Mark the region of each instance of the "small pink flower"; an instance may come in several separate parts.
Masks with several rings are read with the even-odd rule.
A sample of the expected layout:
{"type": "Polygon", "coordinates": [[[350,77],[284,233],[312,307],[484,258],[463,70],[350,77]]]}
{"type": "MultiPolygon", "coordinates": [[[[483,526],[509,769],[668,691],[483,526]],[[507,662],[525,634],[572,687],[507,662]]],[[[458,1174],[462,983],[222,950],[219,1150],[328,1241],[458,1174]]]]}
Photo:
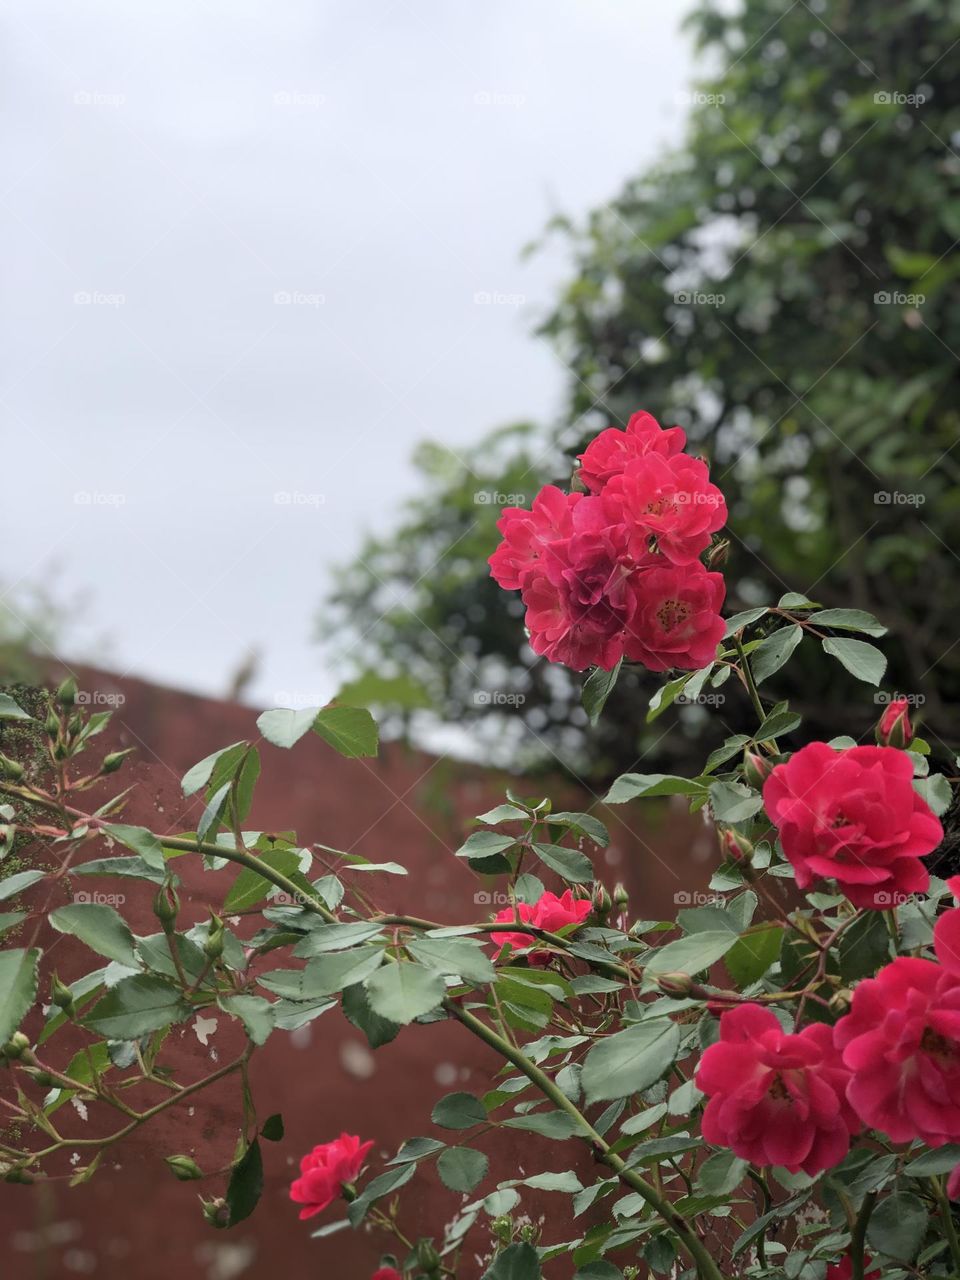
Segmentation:
{"type": "Polygon", "coordinates": [[[841,1162],[849,1148],[851,1137],[860,1127],[843,1094],[850,1076],[833,1045],[830,1028],[820,1023],[811,1024],[797,1034],[785,1033],[772,1011],[747,1003],[724,1012],[720,1019],[720,1040],[705,1050],[696,1075],[696,1084],[709,1098],[702,1120],[702,1135],[707,1142],[731,1149],[738,1156],[760,1166],[779,1165],[794,1173],[800,1170],[812,1176],[841,1162]]]}
{"type": "MultiPolygon", "coordinates": [[[[518,903],[515,912],[513,907],[503,908],[495,917],[495,922],[512,923],[519,917],[522,922],[552,933],[571,925],[580,925],[592,910],[592,902],[588,899],[574,898],[571,890],[566,890],[560,897],[547,890],[535,904],[518,903]]],[[[514,951],[525,951],[533,948],[530,958],[549,958],[549,952],[535,952],[537,939],[529,934],[505,931],[491,934],[491,939],[498,948],[509,944],[514,951]]]]}
{"type": "Polygon", "coordinates": [[[697,670],[712,662],[726,626],[719,613],[725,594],[725,584],[722,574],[708,571],[698,562],[681,568],[671,565],[645,569],[637,574],[631,585],[631,606],[624,646],[627,656],[654,671],[662,671],[670,669],[697,670]]]}
{"type": "Polygon", "coordinates": [[[361,1143],[359,1137],[342,1133],[338,1139],[317,1146],[300,1161],[301,1175],[291,1183],[290,1199],[304,1206],[298,1215],[301,1220],[314,1216],[330,1204],[340,1193],[344,1185],[354,1182],[359,1174],[367,1154],[374,1144],[372,1140],[361,1143]]]}
{"type": "Polygon", "coordinates": [[[631,553],[638,560],[654,548],[673,564],[691,565],[710,544],[712,534],[726,523],[727,508],[721,491],[710,482],[707,465],[702,461],[683,454],[667,457],[653,453],[630,462],[622,473],[610,479],[603,491],[602,502],[610,520],[626,526],[631,553]]]}
{"type": "Polygon", "coordinates": [[[940,822],[913,787],[913,764],[905,752],[889,747],[858,746],[837,751],[824,742],[814,742],[793,754],[788,762],[775,767],[763,788],[764,805],[772,822],[777,826],[785,856],[792,863],[798,887],[805,890],[818,879],[833,878],[855,907],[885,909],[928,887],[930,875],[919,860],[934,850],[944,837],[940,822]]]}
{"type": "Polygon", "coordinates": [[[679,427],[663,429],[651,414],[640,410],[630,417],[626,429],[608,428],[595,438],[580,457],[580,478],[590,492],[599,493],[610,479],[622,473],[627,465],[636,458],[654,454],[664,457],[678,455],[686,444],[685,432],[679,427]]]}

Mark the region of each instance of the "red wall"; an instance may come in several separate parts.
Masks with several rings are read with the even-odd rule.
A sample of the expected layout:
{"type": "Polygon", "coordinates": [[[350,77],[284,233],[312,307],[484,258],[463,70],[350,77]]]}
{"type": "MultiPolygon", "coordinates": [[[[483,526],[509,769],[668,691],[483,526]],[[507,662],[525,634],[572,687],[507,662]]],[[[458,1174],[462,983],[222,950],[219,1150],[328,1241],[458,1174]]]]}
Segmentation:
{"type": "MultiPolygon", "coordinates": [[[[298,1033],[275,1032],[253,1059],[252,1081],[262,1116],[281,1110],[287,1134],[280,1144],[265,1143],[266,1189],[255,1216],[230,1231],[213,1231],[202,1219],[196,1193],[217,1194],[220,1183],[178,1184],[161,1161],[166,1153],[191,1153],[206,1170],[228,1163],[237,1137],[238,1095],[235,1076],[196,1097],[191,1111],[174,1107],[116,1147],[88,1184],[71,1190],[59,1179],[28,1188],[0,1183],[0,1226],[8,1243],[1,1275],[27,1279],[95,1275],[101,1280],[167,1280],[173,1275],[210,1280],[272,1276],[362,1278],[371,1275],[385,1241],[348,1230],[327,1240],[310,1240],[311,1227],[337,1217],[333,1207],[313,1223],[300,1223],[286,1190],[300,1154],[344,1129],[377,1140],[372,1158],[392,1155],[404,1136],[431,1134],[430,1111],[436,1098],[456,1088],[483,1093],[497,1064],[482,1046],[457,1026],[410,1027],[373,1056],[361,1035],[334,1009],[298,1033]]],[[[410,877],[367,875],[362,885],[380,907],[451,921],[483,918],[491,908],[474,904],[478,880],[451,852],[461,843],[469,817],[502,798],[503,778],[389,743],[373,761],[346,761],[312,735],[290,753],[262,744],[263,770],[249,827],[266,830],[296,827],[303,845],[315,841],[409,867],[410,877]]],[[[109,745],[140,748],[119,778],[135,787],[125,819],[153,824],[159,809],[169,831],[195,829],[200,805],[183,799],[178,780],[189,766],[220,746],[257,735],[253,710],[89,671],[82,680],[93,697],[121,696],[109,745]]],[[[621,878],[631,890],[634,913],[646,918],[673,915],[675,895],[701,889],[715,856],[710,831],[674,810],[636,805],[594,811],[611,827],[612,845],[595,863],[608,888],[621,878]]],[[[234,1056],[240,1041],[227,1016],[218,1014],[218,1027],[204,1049],[191,1026],[178,1027],[169,1039],[169,1055],[183,1084],[234,1056]]],[[[499,1168],[505,1177],[570,1167],[567,1146],[506,1132],[497,1142],[499,1168]]],[[[403,1192],[404,1218],[415,1230],[437,1230],[453,1216],[458,1200],[425,1168],[403,1192]]],[[[233,872],[205,873],[195,856],[177,859],[186,920],[202,919],[223,894],[233,872]]],[[[84,882],[128,897],[122,908],[137,933],[155,932],[150,886],[110,879],[84,882]]],[[[47,964],[71,980],[91,966],[86,954],[67,937],[43,937],[47,964]]],[[[67,1106],[56,1117],[71,1137],[111,1131],[116,1122],[92,1108],[87,1122],[67,1106]]],[[[534,1218],[544,1217],[544,1240],[570,1238],[554,1215],[561,1202],[542,1194],[523,1203],[534,1218]]],[[[549,787],[565,807],[594,807],[591,796],[549,787]]],[[[63,1066],[76,1046],[66,1038],[51,1041],[53,1065],[63,1066]]],[[[555,1262],[549,1274],[559,1280],[573,1269],[555,1262]]],[[[480,1274],[479,1260],[464,1266],[463,1277],[480,1274]]],[[[467,1256],[484,1247],[486,1234],[478,1233],[467,1256]]],[[[237,926],[240,933],[255,931],[256,916],[237,926]]],[[[580,1165],[589,1176],[589,1156],[580,1165]]]]}

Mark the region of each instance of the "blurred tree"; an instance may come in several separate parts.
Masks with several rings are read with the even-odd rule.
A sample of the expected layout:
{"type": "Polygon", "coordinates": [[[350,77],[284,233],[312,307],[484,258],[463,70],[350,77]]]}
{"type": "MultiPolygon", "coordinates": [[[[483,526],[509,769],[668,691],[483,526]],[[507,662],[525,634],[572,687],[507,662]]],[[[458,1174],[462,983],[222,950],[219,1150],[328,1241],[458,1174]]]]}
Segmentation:
{"type": "MultiPolygon", "coordinates": [[[[480,716],[501,752],[551,753],[576,770],[586,768],[585,729],[568,718],[580,682],[534,658],[523,642],[521,610],[487,578],[484,561],[495,543],[496,502],[480,504],[478,491],[531,494],[543,481],[568,476],[576,450],[599,429],[645,407],[667,425],[678,421],[708,458],[730,505],[729,605],[735,609],[793,589],[833,606],[865,607],[912,641],[910,651],[890,638],[887,687],[922,696],[936,732],[950,737],[943,709],[960,694],[960,617],[955,606],[960,536],[960,289],[960,6],[953,0],[908,0],[898,5],[746,0],[735,13],[711,0],[688,19],[703,60],[715,73],[693,93],[688,142],[578,226],[558,219],[551,229],[571,243],[577,270],[541,329],[570,371],[568,426],[499,432],[461,459],[432,447],[421,456],[431,486],[389,538],[371,541],[343,573],[326,618],[331,629],[349,626],[357,640],[355,669],[392,664],[429,688],[438,718],[455,725],[480,716]],[[526,697],[519,707],[492,701],[494,691],[526,697]]],[[[635,697],[616,699],[622,720],[603,725],[588,754],[596,776],[633,765],[667,725],[644,727],[642,714],[657,679],[633,677],[635,697]]],[[[878,709],[846,673],[810,663],[800,705],[816,733],[820,706],[848,715],[851,732],[862,733],[878,709]]],[[[738,726],[735,694],[714,719],[721,734],[738,726]]],[[[700,708],[676,712],[689,721],[700,708]]]]}

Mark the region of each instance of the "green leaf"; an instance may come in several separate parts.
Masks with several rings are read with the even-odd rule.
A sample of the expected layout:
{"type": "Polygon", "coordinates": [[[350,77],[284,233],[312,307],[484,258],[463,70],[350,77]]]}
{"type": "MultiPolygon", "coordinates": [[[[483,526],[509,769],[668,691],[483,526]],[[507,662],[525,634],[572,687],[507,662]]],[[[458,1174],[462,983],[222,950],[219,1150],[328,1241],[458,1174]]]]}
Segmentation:
{"type": "Polygon", "coordinates": [[[951,805],[953,796],[952,786],[943,774],[935,774],[928,777],[915,779],[913,784],[916,791],[927,803],[935,815],[942,816],[951,805]]]}
{"type": "Polygon", "coordinates": [[[0,901],[4,901],[17,895],[45,877],[48,872],[38,869],[32,869],[12,875],[0,880],[0,901]]]}
{"type": "Polygon", "coordinates": [[[74,936],[99,954],[131,968],[137,968],[133,937],[125,921],[113,907],[104,904],[75,902],[57,909],[50,913],[49,922],[57,931],[74,936]]]}
{"type": "Polygon", "coordinates": [[[251,1041],[258,1045],[264,1044],[274,1028],[273,1007],[270,1002],[258,996],[244,993],[229,995],[223,995],[218,998],[218,1006],[229,1014],[241,1020],[251,1041]]]}
{"type": "MultiPolygon", "coordinates": [[[[92,1085],[96,1075],[101,1075],[112,1068],[109,1051],[109,1045],[104,1041],[99,1041],[78,1051],[64,1069],[64,1074],[82,1084],[92,1085]]],[[[44,1109],[47,1115],[51,1115],[74,1096],[78,1091],[64,1088],[53,1090],[53,1095],[45,1102],[44,1109]]]]}
{"type": "Polygon", "coordinates": [[[228,753],[235,752],[239,761],[241,753],[249,746],[246,742],[242,741],[220,749],[194,765],[183,777],[181,784],[184,795],[191,796],[204,787],[209,780],[218,761],[228,753]]]}
{"type": "Polygon", "coordinates": [[[862,610],[837,608],[822,610],[809,615],[809,621],[828,628],[835,629],[851,630],[878,637],[885,635],[888,629],[871,614],[862,610]]]}
{"type": "Polygon", "coordinates": [[[536,1248],[528,1243],[517,1243],[510,1245],[496,1256],[490,1266],[483,1274],[480,1280],[540,1280],[542,1273],[536,1248]]]}
{"type": "Polygon", "coordinates": [[[82,1020],[83,1025],[108,1039],[133,1040],[188,1017],[193,1010],[181,998],[178,990],[161,977],[145,974],[123,979],[104,996],[82,1020]]]}
{"type": "Polygon", "coordinates": [[[753,608],[737,613],[726,620],[726,627],[724,638],[729,638],[739,631],[769,613],[769,607],[763,606],[753,608]]]}
{"type": "Polygon", "coordinates": [[[666,973],[680,972],[693,975],[709,968],[728,953],[739,940],[735,933],[719,931],[702,931],[677,940],[657,949],[646,963],[645,974],[654,976],[666,973]]]}
{"type": "Polygon", "coordinates": [[[755,682],[759,684],[784,666],[802,639],[803,629],[797,624],[779,630],[762,641],[750,656],[750,666],[755,682]]]}
{"type": "Polygon", "coordinates": [[[375,946],[361,946],[346,952],[325,954],[310,960],[301,974],[300,989],[302,993],[299,998],[312,1000],[320,997],[338,994],[345,989],[370,977],[382,964],[385,954],[383,948],[375,946]]]}
{"type": "Polygon", "coordinates": [[[375,1013],[370,1006],[365,989],[360,982],[344,989],[342,996],[342,1009],[345,1016],[353,1025],[365,1035],[371,1048],[375,1049],[392,1041],[400,1031],[400,1025],[375,1013]]]}
{"type": "Polygon", "coordinates": [[[479,944],[466,939],[419,938],[410,942],[407,947],[411,954],[426,967],[444,975],[457,976],[469,982],[481,984],[493,982],[496,976],[496,970],[489,956],[479,944]]]}
{"type": "Polygon", "coordinates": [[[775,711],[766,717],[754,734],[754,740],[761,741],[790,733],[801,723],[800,715],[785,710],[781,711],[775,711]]]}
{"type": "Polygon", "coordinates": [[[307,958],[325,953],[346,950],[377,936],[380,932],[379,924],[363,921],[333,924],[323,924],[311,929],[293,950],[293,956],[307,958]]]}
{"type": "Polygon", "coordinates": [[[579,884],[592,882],[594,875],[592,863],[588,857],[577,850],[550,844],[533,843],[532,848],[539,859],[547,866],[569,882],[579,884]]]}
{"type": "Polygon", "coordinates": [[[516,838],[499,832],[482,830],[472,832],[456,852],[456,856],[470,858],[484,858],[504,851],[516,845],[516,838]]]}
{"type": "Polygon", "coordinates": [[[18,705],[12,697],[5,693],[0,693],[0,720],[33,720],[33,718],[18,705]]]}
{"type": "Polygon", "coordinates": [[[446,1143],[426,1137],[414,1137],[404,1141],[396,1156],[387,1162],[388,1165],[404,1164],[418,1161],[423,1158],[437,1153],[445,1148],[446,1143]]]}
{"type": "Polygon", "coordinates": [[[229,1211],[229,1226],[233,1226],[249,1217],[256,1207],[263,1189],[263,1172],[262,1157],[258,1140],[254,1139],[241,1159],[233,1169],[226,1193],[226,1198],[229,1211]]]}
{"type": "Polygon", "coordinates": [[[0,937],[15,927],[28,917],[29,913],[25,911],[14,911],[0,914],[0,937]]]}
{"type": "Polygon", "coordinates": [[[604,802],[610,804],[622,803],[638,797],[650,797],[680,794],[699,796],[705,793],[706,787],[701,781],[673,775],[652,774],[648,775],[625,773],[615,780],[604,798],[604,802]]]}
{"type": "Polygon", "coordinates": [[[506,821],[529,821],[529,814],[524,810],[513,804],[503,803],[482,814],[477,816],[476,821],[488,824],[496,824],[506,821]]]}
{"type": "Polygon", "coordinates": [[[908,1262],[912,1261],[922,1245],[927,1229],[928,1212],[922,1201],[910,1192],[897,1192],[881,1200],[872,1213],[867,1228],[867,1241],[872,1248],[889,1257],[908,1262]]]}
{"type": "MultiPolygon", "coordinates": [[[[274,886],[272,881],[251,868],[245,867],[239,874],[224,899],[223,908],[225,915],[246,911],[261,901],[274,886]]],[[[300,854],[295,850],[275,847],[260,854],[259,859],[268,869],[278,872],[289,878],[299,874],[300,854]]]]}
{"type": "Polygon", "coordinates": [[[593,669],[582,686],[582,703],[591,725],[596,726],[605,704],[615,686],[620,673],[622,663],[622,659],[609,671],[598,667],[593,669]]]}
{"type": "Polygon", "coordinates": [[[122,824],[109,824],[102,829],[113,839],[133,851],[151,868],[161,871],[165,871],[165,860],[161,841],[145,827],[122,824]]]}
{"type": "Polygon", "coordinates": [[[37,993],[37,969],[40,953],[39,949],[22,949],[0,950],[0,1045],[10,1039],[33,1004],[37,993]]]}
{"type": "Polygon", "coordinates": [[[437,1170],[441,1180],[448,1189],[465,1193],[471,1192],[485,1177],[488,1169],[488,1159],[484,1153],[468,1147],[455,1147],[444,1150],[439,1157],[437,1163],[437,1170]]]}
{"type": "Polygon", "coordinates": [[[724,957],[724,963],[734,982],[742,990],[760,979],[779,958],[785,929],[775,924],[767,924],[757,930],[744,934],[724,957]]]}
{"type": "Polygon", "coordinates": [[[861,978],[874,975],[889,959],[890,939],[882,911],[864,911],[844,932],[839,941],[839,961],[841,977],[845,983],[855,982],[861,978]]]}
{"type": "Polygon", "coordinates": [[[267,1140],[277,1142],[282,1140],[284,1136],[284,1126],[281,1113],[275,1113],[267,1118],[263,1123],[260,1129],[260,1136],[267,1140]]]}
{"type": "Polygon", "coordinates": [[[934,1150],[925,1152],[905,1166],[903,1172],[909,1176],[924,1177],[951,1172],[960,1162],[960,1144],[949,1144],[934,1150]]]}
{"type": "Polygon", "coordinates": [[[610,839],[606,826],[591,814],[576,812],[558,812],[550,814],[547,820],[549,824],[558,825],[569,828],[578,834],[584,835],[600,847],[607,847],[610,839]]]}
{"type": "Polygon", "coordinates": [[[406,1024],[436,1008],[442,1001],[445,991],[444,979],[437,973],[418,963],[401,962],[382,967],[366,984],[368,999],[373,1011],[394,1022],[406,1024]]]}
{"type": "Polygon", "coordinates": [[[226,781],[210,795],[197,827],[197,839],[203,841],[211,829],[219,824],[229,799],[232,782],[226,781]]]}
{"type": "Polygon", "coordinates": [[[309,707],[300,710],[278,709],[265,711],[257,718],[257,727],[262,736],[273,745],[286,749],[290,748],[311,730],[320,708],[309,707]]]}
{"type": "Polygon", "coordinates": [[[348,1216],[352,1226],[357,1227],[363,1219],[371,1205],[378,1199],[401,1187],[412,1178],[416,1170],[416,1163],[410,1163],[393,1168],[373,1179],[350,1205],[348,1209],[348,1216]]]}
{"type": "Polygon", "coordinates": [[[881,651],[874,646],[862,641],[845,638],[828,637],[821,642],[824,652],[837,658],[846,669],[859,680],[878,687],[887,667],[887,660],[881,651]]]}
{"type": "Polygon", "coordinates": [[[370,712],[363,708],[333,705],[319,711],[312,730],[346,758],[373,757],[377,755],[379,737],[377,724],[370,712]]]}
{"type": "Polygon", "coordinates": [[[79,876],[94,875],[114,876],[143,879],[156,884],[162,884],[168,875],[166,869],[157,869],[138,856],[118,855],[119,856],[94,859],[70,868],[70,874],[79,876]]]}
{"type": "Polygon", "coordinates": [[[503,1122],[504,1126],[534,1133],[540,1136],[556,1140],[563,1141],[583,1131],[581,1126],[575,1118],[563,1111],[553,1110],[513,1116],[503,1122]]]}
{"type": "Polygon", "coordinates": [[[190,981],[196,982],[206,967],[206,957],[198,945],[184,934],[174,933],[169,937],[161,931],[154,934],[136,939],[137,954],[144,965],[155,972],[176,981],[179,975],[171,953],[171,940],[176,948],[183,970],[190,981]]]}
{"type": "Polygon", "coordinates": [[[705,1193],[712,1195],[730,1195],[745,1178],[750,1162],[737,1158],[730,1150],[711,1155],[699,1168],[697,1178],[700,1186],[705,1193]]]}
{"type": "Polygon", "coordinates": [[[718,781],[711,784],[709,791],[711,807],[716,820],[723,823],[735,824],[751,818],[762,809],[763,801],[760,794],[744,784],[736,782],[718,781]]]}
{"type": "Polygon", "coordinates": [[[677,1025],[666,1019],[654,1019],[616,1033],[594,1045],[584,1060],[581,1082],[588,1103],[630,1096],[647,1088],[662,1076],[675,1059],[679,1047],[680,1033],[677,1025]]]}
{"type": "Polygon", "coordinates": [[[441,1127],[454,1130],[467,1129],[486,1122],[487,1114],[482,1102],[472,1094],[464,1092],[455,1092],[444,1097],[435,1104],[431,1116],[432,1122],[441,1127]]]}

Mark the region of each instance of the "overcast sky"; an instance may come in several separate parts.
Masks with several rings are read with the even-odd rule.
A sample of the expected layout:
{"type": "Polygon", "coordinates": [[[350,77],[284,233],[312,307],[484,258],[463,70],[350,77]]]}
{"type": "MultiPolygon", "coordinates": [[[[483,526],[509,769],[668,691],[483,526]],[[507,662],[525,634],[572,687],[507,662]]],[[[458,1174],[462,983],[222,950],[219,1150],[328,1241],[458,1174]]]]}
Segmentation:
{"type": "Polygon", "coordinates": [[[581,216],[681,135],[692,56],[678,25],[689,4],[649,5],[630,0],[422,0],[72,1],[8,0],[3,22],[5,119],[0,226],[7,280],[3,317],[4,516],[0,577],[6,587],[57,573],[63,589],[90,593],[83,620],[66,649],[106,661],[90,637],[108,634],[111,666],[186,688],[219,693],[251,644],[265,652],[251,698],[270,704],[282,690],[307,703],[332,697],[336,683],[310,632],[333,565],[357,551],[363,529],[387,530],[418,482],[409,458],[422,438],[465,444],[504,421],[555,415],[566,373],[547,347],[529,334],[567,268],[561,246],[521,263],[520,252],[556,211],[581,216]]]}

